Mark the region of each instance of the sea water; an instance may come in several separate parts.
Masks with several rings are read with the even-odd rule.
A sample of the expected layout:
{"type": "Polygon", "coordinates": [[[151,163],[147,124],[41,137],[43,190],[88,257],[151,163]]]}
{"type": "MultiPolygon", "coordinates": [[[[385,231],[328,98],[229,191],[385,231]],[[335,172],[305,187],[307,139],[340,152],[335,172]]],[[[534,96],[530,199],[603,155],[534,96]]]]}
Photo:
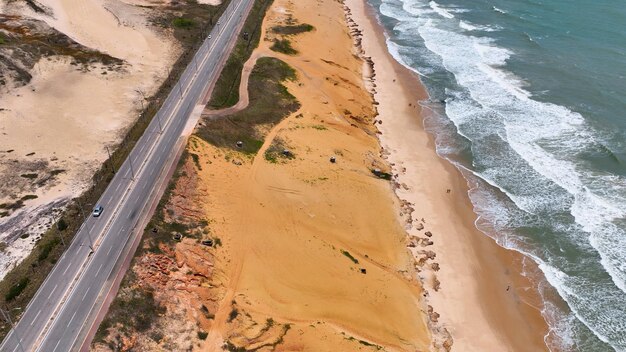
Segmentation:
{"type": "Polygon", "coordinates": [[[417,73],[429,92],[430,99],[421,103],[432,112],[425,122],[426,128],[435,135],[438,153],[459,166],[471,185],[470,196],[479,217],[478,226],[502,245],[522,252],[536,262],[559,299],[546,301],[544,313],[552,330],[547,339],[549,346],[568,350],[593,351],[626,351],[626,2],[604,0],[369,0],[387,32],[389,50],[397,60],[417,73]]]}

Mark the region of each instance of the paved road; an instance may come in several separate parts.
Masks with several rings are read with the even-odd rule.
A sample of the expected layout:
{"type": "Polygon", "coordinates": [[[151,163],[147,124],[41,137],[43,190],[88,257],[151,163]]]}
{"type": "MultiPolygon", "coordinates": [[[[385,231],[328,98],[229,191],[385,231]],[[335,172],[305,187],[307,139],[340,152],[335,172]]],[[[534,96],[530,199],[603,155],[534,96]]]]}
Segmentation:
{"type": "Polygon", "coordinates": [[[158,196],[170,168],[177,163],[180,138],[192,112],[201,98],[207,94],[211,82],[216,80],[250,9],[254,0],[232,0],[222,17],[211,33],[212,39],[206,39],[155,117],[98,202],[104,206],[104,213],[98,218],[88,216],[73,241],[33,298],[15,328],[7,336],[0,347],[1,352],[34,351],[56,352],[76,350],[81,348],[116,279],[120,277],[121,264],[132,256],[132,248],[143,231],[140,227],[158,196]]]}

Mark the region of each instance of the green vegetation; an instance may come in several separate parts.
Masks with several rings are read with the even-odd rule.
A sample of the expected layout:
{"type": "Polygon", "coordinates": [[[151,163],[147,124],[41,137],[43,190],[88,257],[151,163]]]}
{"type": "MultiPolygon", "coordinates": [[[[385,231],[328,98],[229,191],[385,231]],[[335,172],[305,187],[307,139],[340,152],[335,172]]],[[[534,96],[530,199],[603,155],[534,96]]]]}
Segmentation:
{"type": "Polygon", "coordinates": [[[313,31],[314,27],[309,24],[300,24],[296,25],[287,25],[275,26],[270,29],[274,33],[284,35],[296,35],[301,33],[313,31]]]}
{"type": "Polygon", "coordinates": [[[238,102],[239,98],[239,87],[243,65],[249,58],[253,50],[257,47],[260,40],[262,22],[266,12],[274,0],[256,0],[244,25],[241,33],[248,33],[248,39],[240,39],[235,46],[217,82],[208,106],[215,109],[219,109],[232,106],[238,102]]]}
{"type": "Polygon", "coordinates": [[[193,153],[189,153],[194,162],[194,163],[198,169],[198,170],[202,170],[202,168],[199,161],[199,156],[197,154],[193,153]]]}
{"type": "MultiPolygon", "coordinates": [[[[131,329],[141,332],[145,332],[151,328],[155,319],[160,315],[165,314],[166,308],[157,304],[154,299],[154,293],[152,289],[143,287],[137,287],[130,290],[121,291],[111,305],[107,315],[100,325],[97,335],[100,341],[106,334],[106,330],[111,327],[117,327],[123,332],[127,332],[131,329]]],[[[125,277],[124,281],[128,280],[125,277]]]]}
{"type": "Polygon", "coordinates": [[[341,253],[345,256],[349,258],[353,263],[357,264],[360,262],[357,259],[352,256],[349,252],[345,250],[341,250],[341,253]]]}
{"type": "Polygon", "coordinates": [[[283,161],[295,159],[295,154],[291,150],[287,148],[286,143],[280,138],[276,137],[272,142],[269,148],[265,151],[264,156],[267,161],[271,163],[278,163],[279,161],[283,161]]]}
{"type": "Polygon", "coordinates": [[[195,24],[196,23],[192,20],[187,18],[179,17],[180,18],[175,18],[172,22],[173,26],[179,28],[189,28],[194,26],[195,24]]]}
{"type": "Polygon", "coordinates": [[[2,45],[6,43],[6,41],[5,37],[1,32],[0,35],[0,45],[2,45]]]}
{"type": "Polygon", "coordinates": [[[29,281],[30,281],[28,277],[22,277],[18,283],[10,287],[8,291],[5,295],[5,300],[6,302],[10,302],[12,301],[21,294],[28,285],[29,281]]]}
{"type": "Polygon", "coordinates": [[[205,125],[197,130],[197,136],[216,146],[230,148],[248,154],[256,154],[263,143],[265,136],[256,126],[263,125],[273,125],[301,107],[299,103],[294,96],[290,94],[282,82],[296,79],[296,72],[285,63],[277,59],[268,57],[259,59],[251,73],[249,81],[250,102],[248,107],[244,110],[223,118],[206,121],[205,125]],[[236,146],[237,141],[243,141],[241,149],[236,146]]]}
{"type": "Polygon", "coordinates": [[[271,50],[289,55],[294,55],[298,53],[298,51],[294,49],[291,45],[291,42],[287,39],[275,39],[273,44],[270,48],[271,50]]]}
{"type": "Polygon", "coordinates": [[[60,239],[58,238],[53,238],[50,240],[48,240],[40,246],[40,252],[38,257],[38,261],[41,262],[47,259],[54,247],[60,243],[60,239]]]}

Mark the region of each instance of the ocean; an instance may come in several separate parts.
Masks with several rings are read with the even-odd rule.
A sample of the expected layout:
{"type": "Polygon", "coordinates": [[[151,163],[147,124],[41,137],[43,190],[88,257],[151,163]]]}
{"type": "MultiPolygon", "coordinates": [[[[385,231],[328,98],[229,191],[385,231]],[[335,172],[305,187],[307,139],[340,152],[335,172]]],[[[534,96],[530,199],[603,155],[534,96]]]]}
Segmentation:
{"type": "Polygon", "coordinates": [[[550,285],[538,283],[545,302],[544,315],[552,328],[546,342],[554,350],[603,351],[626,351],[626,7],[622,1],[546,0],[369,0],[387,31],[389,50],[397,60],[417,73],[428,90],[430,99],[420,103],[431,111],[424,125],[435,137],[438,153],[458,166],[471,184],[470,196],[479,219],[476,225],[501,245],[521,252],[537,263],[550,285]]]}

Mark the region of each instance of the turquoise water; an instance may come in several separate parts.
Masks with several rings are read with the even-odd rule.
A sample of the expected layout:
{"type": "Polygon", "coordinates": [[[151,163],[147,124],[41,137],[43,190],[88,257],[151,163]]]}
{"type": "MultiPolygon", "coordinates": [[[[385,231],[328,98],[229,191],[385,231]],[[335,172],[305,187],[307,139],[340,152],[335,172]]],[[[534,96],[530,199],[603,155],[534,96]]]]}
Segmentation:
{"type": "Polygon", "coordinates": [[[420,75],[430,94],[430,100],[421,103],[434,111],[424,124],[436,137],[438,152],[456,164],[472,184],[470,195],[479,217],[479,227],[502,245],[522,252],[537,263],[550,285],[539,285],[546,302],[544,313],[552,329],[547,339],[550,346],[579,351],[626,351],[626,143],[626,4],[620,1],[542,0],[369,0],[388,32],[388,48],[396,59],[420,75]],[[548,298],[551,292],[558,292],[559,299],[548,298]]]}

